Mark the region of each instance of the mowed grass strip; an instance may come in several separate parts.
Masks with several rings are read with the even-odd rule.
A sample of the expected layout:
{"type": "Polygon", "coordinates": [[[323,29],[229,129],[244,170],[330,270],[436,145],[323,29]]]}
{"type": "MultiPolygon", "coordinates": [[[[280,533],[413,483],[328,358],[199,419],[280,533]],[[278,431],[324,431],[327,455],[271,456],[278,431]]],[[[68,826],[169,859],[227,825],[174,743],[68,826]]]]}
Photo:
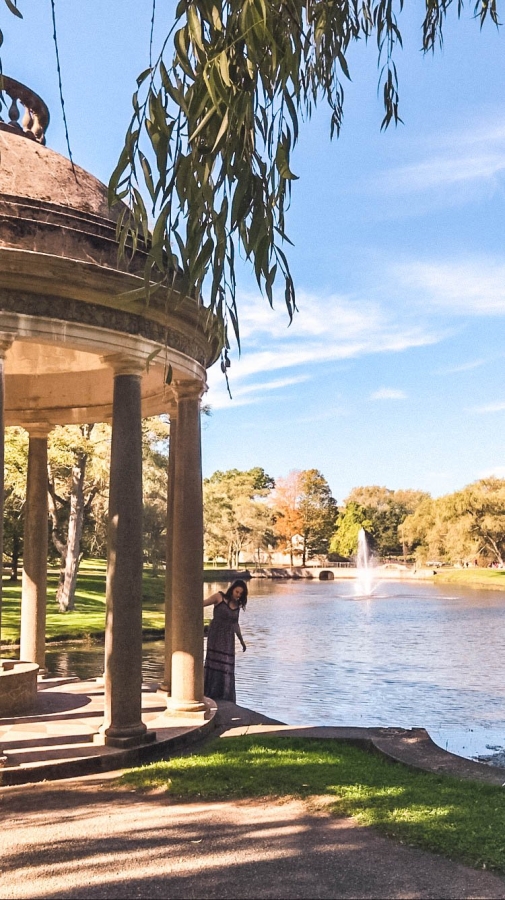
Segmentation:
{"type": "MultiPolygon", "coordinates": [[[[48,574],[48,595],[47,602],[46,635],[47,640],[77,639],[105,633],[105,600],[106,562],[102,560],[82,561],[78,576],[75,600],[75,609],[64,613],[59,612],[55,599],[60,567],[50,567],[48,574]]],[[[147,567],[144,569],[142,588],[143,594],[143,628],[162,630],[164,626],[164,596],[165,582],[164,573],[154,577],[147,567]]],[[[14,584],[4,579],[2,591],[3,595],[2,614],[2,641],[6,643],[19,643],[21,598],[21,579],[14,584]]]]}
{"type": "Polygon", "coordinates": [[[476,567],[465,569],[448,569],[442,568],[437,570],[437,574],[434,577],[434,583],[449,583],[466,587],[471,587],[505,591],[505,570],[487,569],[476,567]]]}
{"type": "Polygon", "coordinates": [[[505,789],[416,771],[345,743],[329,740],[280,738],[256,736],[219,739],[200,752],[130,770],[118,782],[143,791],[164,788],[176,800],[219,800],[237,798],[278,798],[290,796],[305,798],[327,795],[335,800],[329,808],[336,815],[351,815],[362,825],[373,826],[384,834],[407,844],[423,848],[477,867],[505,872],[505,789]]]}

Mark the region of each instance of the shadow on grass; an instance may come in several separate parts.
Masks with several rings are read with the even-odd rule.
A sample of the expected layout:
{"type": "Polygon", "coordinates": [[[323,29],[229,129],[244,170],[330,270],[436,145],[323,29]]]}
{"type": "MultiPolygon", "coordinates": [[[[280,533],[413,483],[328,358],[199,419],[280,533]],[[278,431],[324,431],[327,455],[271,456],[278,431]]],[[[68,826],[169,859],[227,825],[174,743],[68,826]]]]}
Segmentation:
{"type": "Polygon", "coordinates": [[[150,765],[125,774],[120,781],[143,790],[164,787],[178,800],[212,800],[233,798],[293,796],[307,798],[318,795],[328,795],[335,800],[331,807],[335,813],[354,816],[362,825],[373,825],[386,834],[409,844],[419,846],[474,865],[505,871],[505,795],[500,788],[414,771],[343,743],[329,741],[252,736],[226,739],[214,743],[201,753],[150,765]]]}

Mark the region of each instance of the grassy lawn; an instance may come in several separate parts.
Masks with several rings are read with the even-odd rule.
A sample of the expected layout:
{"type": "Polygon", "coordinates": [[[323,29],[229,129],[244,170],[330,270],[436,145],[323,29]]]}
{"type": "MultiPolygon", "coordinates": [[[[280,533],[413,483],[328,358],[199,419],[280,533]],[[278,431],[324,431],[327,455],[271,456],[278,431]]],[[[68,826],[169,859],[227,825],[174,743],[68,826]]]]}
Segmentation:
{"type": "Polygon", "coordinates": [[[237,798],[298,797],[307,799],[325,794],[334,800],[329,809],[336,815],[353,815],[361,825],[373,826],[383,833],[407,844],[424,848],[477,867],[505,871],[505,791],[499,788],[416,771],[338,741],[280,738],[257,736],[217,739],[201,752],[131,770],[121,777],[118,784],[144,790],[164,788],[177,800],[211,800],[237,798]]]}
{"type": "Polygon", "coordinates": [[[434,579],[435,583],[441,582],[459,584],[462,586],[475,587],[497,590],[505,590],[505,570],[488,569],[478,568],[460,569],[439,569],[434,579]]]}
{"type": "MultiPolygon", "coordinates": [[[[105,626],[105,587],[106,565],[105,560],[88,560],[82,562],[78,578],[75,610],[61,614],[56,607],[55,597],[59,568],[49,569],[46,636],[48,640],[76,639],[103,633],[105,626]]],[[[155,578],[147,569],[143,576],[143,628],[163,630],[164,626],[164,578],[162,574],[155,578]]],[[[20,621],[21,579],[16,585],[3,580],[2,643],[15,643],[19,642],[20,621]]]]}

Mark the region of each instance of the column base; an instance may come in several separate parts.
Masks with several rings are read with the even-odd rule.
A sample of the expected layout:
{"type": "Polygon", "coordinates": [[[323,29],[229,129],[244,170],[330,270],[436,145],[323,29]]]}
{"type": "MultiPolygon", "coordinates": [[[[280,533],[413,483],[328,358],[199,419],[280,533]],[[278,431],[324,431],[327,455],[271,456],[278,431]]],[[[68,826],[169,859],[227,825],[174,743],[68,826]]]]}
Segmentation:
{"type": "Polygon", "coordinates": [[[187,719],[198,722],[202,722],[206,721],[212,717],[212,711],[215,706],[213,701],[205,697],[203,702],[180,701],[168,695],[167,700],[167,708],[164,714],[170,717],[175,717],[187,719]]]}
{"type": "Polygon", "coordinates": [[[152,743],[156,741],[156,732],[152,731],[143,731],[142,733],[128,736],[108,735],[104,732],[99,732],[93,735],[93,743],[96,745],[113,747],[121,749],[126,749],[152,743]]]}

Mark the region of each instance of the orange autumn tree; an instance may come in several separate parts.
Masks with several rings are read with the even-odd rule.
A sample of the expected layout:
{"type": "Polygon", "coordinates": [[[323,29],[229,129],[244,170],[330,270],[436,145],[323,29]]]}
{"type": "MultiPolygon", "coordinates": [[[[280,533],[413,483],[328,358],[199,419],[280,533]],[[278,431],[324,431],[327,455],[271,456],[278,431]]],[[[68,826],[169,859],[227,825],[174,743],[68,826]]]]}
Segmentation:
{"type": "Polygon", "coordinates": [[[290,554],[290,563],[293,567],[293,554],[294,550],[293,541],[296,535],[301,535],[303,530],[303,522],[300,507],[300,501],[302,490],[302,473],[298,470],[293,470],[285,477],[276,479],[276,484],[271,500],[274,510],[274,514],[276,519],[275,530],[279,540],[279,548],[290,554]]]}

